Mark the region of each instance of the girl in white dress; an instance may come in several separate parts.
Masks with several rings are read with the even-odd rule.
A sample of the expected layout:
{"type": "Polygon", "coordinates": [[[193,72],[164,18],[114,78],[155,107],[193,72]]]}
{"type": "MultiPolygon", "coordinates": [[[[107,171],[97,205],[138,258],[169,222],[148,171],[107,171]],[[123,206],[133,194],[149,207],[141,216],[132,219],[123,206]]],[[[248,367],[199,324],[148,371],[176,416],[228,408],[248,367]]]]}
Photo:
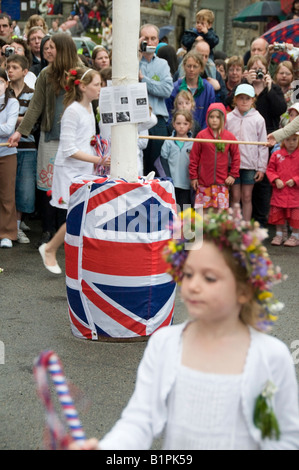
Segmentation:
{"type": "MultiPolygon", "coordinates": [[[[191,210],[180,214],[183,222],[174,233],[174,238],[168,245],[165,255],[169,270],[175,281],[181,283],[181,293],[191,319],[183,324],[165,327],[154,333],[150,339],[138,370],[135,390],[119,421],[100,441],[89,439],[83,445],[83,449],[123,450],[150,449],[154,438],[164,433],[164,450],[234,450],[299,449],[299,427],[298,390],[293,359],[286,345],[276,338],[266,333],[275,320],[281,305],[273,296],[272,286],[282,278],[279,268],[274,267],[262,242],[267,233],[257,222],[245,222],[238,207],[215,213],[211,208],[202,219],[197,213],[191,210]],[[190,246],[190,240],[194,240],[194,244],[190,246]]],[[[71,444],[70,449],[76,449],[79,445],[71,444]]]]}
{"type": "MultiPolygon", "coordinates": [[[[96,156],[95,151],[90,142],[93,135],[95,135],[95,119],[91,102],[99,98],[101,86],[101,79],[100,75],[97,71],[80,67],[69,71],[65,97],[64,100],[65,110],[62,117],[61,124],[60,142],[55,160],[53,180],[51,205],[65,211],[67,210],[69,198],[69,188],[74,177],[85,174],[92,175],[93,173],[94,164],[104,164],[110,165],[109,159],[104,163],[100,157],[96,156]]],[[[52,239],[46,244],[41,245],[39,249],[41,255],[46,269],[55,274],[60,274],[61,270],[56,260],[56,253],[59,247],[63,244],[66,231],[66,224],[64,223],[60,228],[52,239]]]]}

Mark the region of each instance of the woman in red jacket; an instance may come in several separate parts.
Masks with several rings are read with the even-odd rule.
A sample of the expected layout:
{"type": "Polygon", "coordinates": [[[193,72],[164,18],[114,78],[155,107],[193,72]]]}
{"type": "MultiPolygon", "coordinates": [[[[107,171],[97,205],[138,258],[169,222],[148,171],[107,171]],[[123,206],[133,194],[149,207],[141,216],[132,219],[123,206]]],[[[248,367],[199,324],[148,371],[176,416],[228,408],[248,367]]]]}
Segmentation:
{"type": "Polygon", "coordinates": [[[284,139],[280,149],[273,153],[269,162],[266,173],[269,180],[273,187],[268,223],[276,225],[276,236],[272,239],[271,244],[277,246],[284,244],[284,246],[292,247],[299,246],[299,136],[297,132],[296,134],[284,139]],[[287,240],[287,223],[292,227],[292,233],[287,240]]]}
{"type": "Polygon", "coordinates": [[[205,209],[211,207],[218,209],[227,209],[229,206],[229,188],[234,182],[239,175],[240,161],[239,149],[237,144],[224,144],[220,140],[236,140],[236,137],[230,132],[224,129],[226,118],[226,111],[222,103],[214,103],[209,106],[206,117],[208,127],[197,134],[196,138],[201,139],[215,139],[215,143],[197,142],[193,144],[190,156],[189,174],[192,188],[196,192],[195,199],[195,208],[203,207],[205,209]]]}

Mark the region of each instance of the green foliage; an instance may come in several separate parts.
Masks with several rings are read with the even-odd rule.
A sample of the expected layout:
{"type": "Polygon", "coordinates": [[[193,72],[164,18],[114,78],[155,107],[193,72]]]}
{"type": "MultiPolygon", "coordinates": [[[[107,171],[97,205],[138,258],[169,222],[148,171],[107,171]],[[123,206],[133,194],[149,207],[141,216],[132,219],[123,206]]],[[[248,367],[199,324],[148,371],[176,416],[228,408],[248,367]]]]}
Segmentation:
{"type": "Polygon", "coordinates": [[[278,440],[280,436],[280,432],[278,423],[275,415],[272,408],[269,404],[267,398],[261,395],[257,399],[255,408],[254,413],[254,422],[255,426],[261,430],[263,440],[265,438],[274,439],[278,440]]]}
{"type": "Polygon", "coordinates": [[[171,11],[173,5],[173,1],[172,0],[168,0],[165,4],[159,5],[159,9],[166,11],[171,11]]]}

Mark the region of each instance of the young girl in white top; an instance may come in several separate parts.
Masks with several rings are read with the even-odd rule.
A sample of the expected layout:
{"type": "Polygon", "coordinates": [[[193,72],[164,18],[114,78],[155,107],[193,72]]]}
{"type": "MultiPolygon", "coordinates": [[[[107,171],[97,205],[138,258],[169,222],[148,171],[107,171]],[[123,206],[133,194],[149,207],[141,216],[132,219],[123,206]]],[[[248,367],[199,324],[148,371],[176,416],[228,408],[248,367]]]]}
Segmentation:
{"type": "MultiPolygon", "coordinates": [[[[55,160],[52,190],[52,197],[51,204],[60,209],[67,210],[69,198],[69,188],[73,178],[79,175],[93,175],[94,164],[105,164],[110,165],[110,158],[103,163],[101,158],[97,156],[95,151],[91,144],[91,140],[95,133],[95,120],[91,102],[98,99],[101,87],[101,78],[99,73],[92,69],[76,68],[68,72],[68,82],[64,102],[66,108],[62,116],[61,125],[60,141],[55,160]]],[[[64,223],[49,243],[41,245],[39,249],[41,255],[45,266],[49,271],[55,274],[60,274],[61,270],[56,260],[56,254],[57,250],[63,243],[67,226],[64,223]]]]}
{"type": "MultiPolygon", "coordinates": [[[[299,449],[299,419],[297,382],[292,357],[286,345],[276,338],[259,330],[268,329],[275,319],[280,306],[272,294],[272,285],[282,277],[279,269],[275,269],[262,242],[267,232],[254,222],[247,222],[241,217],[240,207],[217,212],[210,208],[202,220],[198,214],[191,210],[180,214],[184,225],[179,224],[165,254],[173,278],[181,284],[181,293],[191,319],[183,324],[162,328],[151,337],[139,367],[135,391],[120,419],[108,434],[99,441],[92,439],[83,444],[84,449],[150,449],[153,439],[164,432],[164,449],[171,450],[231,450],[299,449]],[[190,246],[192,239],[196,243],[190,246]],[[203,244],[200,240],[203,233],[203,244]]],[[[72,444],[71,449],[79,448],[72,444]]]]}
{"type": "MultiPolygon", "coordinates": [[[[269,153],[267,146],[247,145],[239,144],[240,158],[240,177],[236,179],[231,189],[232,203],[238,203],[242,202],[242,209],[244,220],[250,220],[252,215],[252,192],[255,183],[263,180],[266,171],[269,153]]],[[[255,91],[252,85],[246,84],[240,84],[236,90],[234,100],[234,108],[232,112],[227,114],[227,119],[226,128],[236,136],[237,140],[246,141],[256,141],[267,142],[267,137],[266,126],[264,118],[254,107],[255,99],[255,91]]]]}

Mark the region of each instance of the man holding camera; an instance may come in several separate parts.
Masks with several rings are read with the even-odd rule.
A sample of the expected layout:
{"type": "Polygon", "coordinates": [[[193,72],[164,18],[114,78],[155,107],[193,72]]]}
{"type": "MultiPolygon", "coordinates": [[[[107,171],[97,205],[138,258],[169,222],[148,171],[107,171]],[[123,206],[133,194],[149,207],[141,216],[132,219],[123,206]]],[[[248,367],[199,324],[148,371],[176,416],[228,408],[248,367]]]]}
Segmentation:
{"type": "MultiPolygon", "coordinates": [[[[139,48],[140,54],[140,60],[139,81],[146,82],[150,106],[158,121],[156,125],[149,130],[149,135],[168,136],[167,123],[169,117],[165,101],[171,94],[173,87],[173,82],[167,61],[156,56],[155,50],[159,42],[159,29],[154,25],[150,24],[146,24],[141,27],[140,32],[139,48]]],[[[156,171],[154,164],[155,160],[160,156],[160,151],[164,141],[162,140],[149,140],[147,147],[143,150],[144,160],[144,174],[146,175],[152,171],[156,171]]]]}

